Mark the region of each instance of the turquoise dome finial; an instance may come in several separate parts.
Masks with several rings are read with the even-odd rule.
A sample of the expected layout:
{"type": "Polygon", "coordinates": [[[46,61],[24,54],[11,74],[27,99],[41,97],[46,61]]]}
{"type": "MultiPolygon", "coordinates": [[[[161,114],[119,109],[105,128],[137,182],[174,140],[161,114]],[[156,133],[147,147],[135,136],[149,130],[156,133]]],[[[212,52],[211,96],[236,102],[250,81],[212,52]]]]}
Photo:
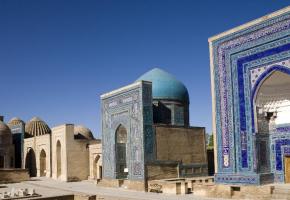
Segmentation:
{"type": "Polygon", "coordinates": [[[158,68],[155,68],[147,72],[137,79],[137,81],[143,80],[152,82],[153,94],[153,99],[161,99],[176,100],[180,100],[178,101],[189,103],[189,98],[188,91],[184,84],[175,78],[174,76],[163,70],[158,68]]]}

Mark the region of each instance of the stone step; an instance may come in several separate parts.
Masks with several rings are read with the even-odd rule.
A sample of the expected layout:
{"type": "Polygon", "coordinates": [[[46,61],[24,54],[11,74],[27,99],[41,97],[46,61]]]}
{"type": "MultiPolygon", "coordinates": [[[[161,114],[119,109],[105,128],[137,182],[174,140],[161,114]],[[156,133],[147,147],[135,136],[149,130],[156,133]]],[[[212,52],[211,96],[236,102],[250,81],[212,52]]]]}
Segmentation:
{"type": "Polygon", "coordinates": [[[272,194],[271,200],[272,199],[276,199],[279,200],[277,199],[282,200],[290,200],[290,195],[280,194],[272,194]]]}
{"type": "Polygon", "coordinates": [[[271,195],[246,195],[241,198],[239,199],[245,199],[250,200],[248,199],[254,200],[252,199],[259,200],[271,200],[272,199],[271,195]]]}
{"type": "Polygon", "coordinates": [[[283,188],[276,188],[273,190],[273,194],[289,194],[290,196],[290,187],[289,189],[283,188]]]}

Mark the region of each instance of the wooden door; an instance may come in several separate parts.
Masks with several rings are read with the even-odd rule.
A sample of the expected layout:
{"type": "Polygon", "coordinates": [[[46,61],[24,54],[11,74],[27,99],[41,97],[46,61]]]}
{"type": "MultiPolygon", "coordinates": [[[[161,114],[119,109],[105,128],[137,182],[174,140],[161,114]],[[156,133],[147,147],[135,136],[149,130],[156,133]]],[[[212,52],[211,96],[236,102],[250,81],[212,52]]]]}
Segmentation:
{"type": "Polygon", "coordinates": [[[285,183],[290,183],[290,157],[288,156],[287,155],[284,159],[284,167],[285,179],[285,183]]]}

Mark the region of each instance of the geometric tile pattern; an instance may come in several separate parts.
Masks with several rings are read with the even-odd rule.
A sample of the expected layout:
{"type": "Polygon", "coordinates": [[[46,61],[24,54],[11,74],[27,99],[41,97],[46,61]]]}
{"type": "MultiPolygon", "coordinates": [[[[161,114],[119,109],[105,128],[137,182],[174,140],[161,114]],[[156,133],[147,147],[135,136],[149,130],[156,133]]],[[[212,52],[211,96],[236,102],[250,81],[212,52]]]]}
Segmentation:
{"type": "Polygon", "coordinates": [[[280,15],[263,21],[253,26],[248,27],[241,30],[224,36],[218,39],[212,41],[213,63],[213,77],[215,88],[215,113],[217,148],[218,172],[216,175],[216,181],[226,183],[233,182],[237,184],[259,184],[261,175],[257,170],[258,161],[257,158],[256,138],[257,130],[255,130],[253,113],[254,113],[253,101],[255,93],[259,85],[257,84],[261,81],[274,70],[286,72],[289,68],[290,48],[290,14],[288,11],[280,15]],[[228,177],[223,179],[222,177],[228,177]]]}
{"type": "Polygon", "coordinates": [[[251,87],[253,90],[253,88],[256,83],[256,82],[263,73],[268,69],[275,65],[283,66],[289,68],[290,68],[290,61],[289,59],[287,60],[278,62],[274,64],[270,65],[261,66],[256,68],[254,68],[250,70],[250,75],[251,87]]]}
{"type": "Polygon", "coordinates": [[[152,124],[153,120],[152,103],[152,84],[149,82],[141,81],[112,92],[105,94],[101,96],[102,112],[102,124],[103,162],[104,178],[115,179],[117,178],[116,165],[116,130],[120,125],[124,126],[127,132],[126,157],[126,165],[128,169],[128,180],[145,180],[145,164],[149,159],[150,161],[153,154],[153,135],[152,124]]]}

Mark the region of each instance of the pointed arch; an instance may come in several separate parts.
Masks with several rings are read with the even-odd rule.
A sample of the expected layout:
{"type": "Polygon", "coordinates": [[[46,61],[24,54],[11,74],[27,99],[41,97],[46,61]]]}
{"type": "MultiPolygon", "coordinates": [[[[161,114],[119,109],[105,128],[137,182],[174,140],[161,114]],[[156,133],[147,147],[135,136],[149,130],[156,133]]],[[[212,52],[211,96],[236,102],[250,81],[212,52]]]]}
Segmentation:
{"type": "Polygon", "coordinates": [[[127,143],[127,131],[125,127],[126,126],[124,126],[121,124],[117,127],[116,132],[116,143],[127,143]]]}
{"type": "Polygon", "coordinates": [[[30,148],[27,153],[26,155],[25,164],[25,168],[28,169],[30,177],[36,177],[37,175],[36,160],[36,158],[34,150],[31,148],[30,148]]]}
{"type": "Polygon", "coordinates": [[[127,168],[127,129],[121,123],[116,130],[115,135],[115,142],[116,146],[115,147],[116,165],[116,178],[121,178],[119,179],[127,178],[128,175],[127,168]]]}
{"type": "Polygon", "coordinates": [[[101,174],[100,169],[100,164],[99,166],[100,160],[100,155],[97,155],[94,160],[93,167],[94,178],[97,179],[101,178],[100,175],[101,174]]]}
{"type": "Polygon", "coordinates": [[[39,159],[40,167],[40,174],[41,178],[42,176],[46,176],[47,171],[46,160],[46,153],[44,149],[42,149],[40,153],[39,159]]]}
{"type": "Polygon", "coordinates": [[[267,78],[269,78],[274,72],[278,71],[284,73],[288,75],[290,75],[290,68],[288,68],[284,66],[279,65],[275,65],[273,66],[272,66],[263,72],[259,77],[255,83],[251,91],[251,102],[252,114],[251,112],[252,120],[252,131],[253,133],[257,131],[256,129],[255,122],[256,117],[255,116],[256,109],[255,102],[257,95],[258,92],[261,86],[267,78]]]}

